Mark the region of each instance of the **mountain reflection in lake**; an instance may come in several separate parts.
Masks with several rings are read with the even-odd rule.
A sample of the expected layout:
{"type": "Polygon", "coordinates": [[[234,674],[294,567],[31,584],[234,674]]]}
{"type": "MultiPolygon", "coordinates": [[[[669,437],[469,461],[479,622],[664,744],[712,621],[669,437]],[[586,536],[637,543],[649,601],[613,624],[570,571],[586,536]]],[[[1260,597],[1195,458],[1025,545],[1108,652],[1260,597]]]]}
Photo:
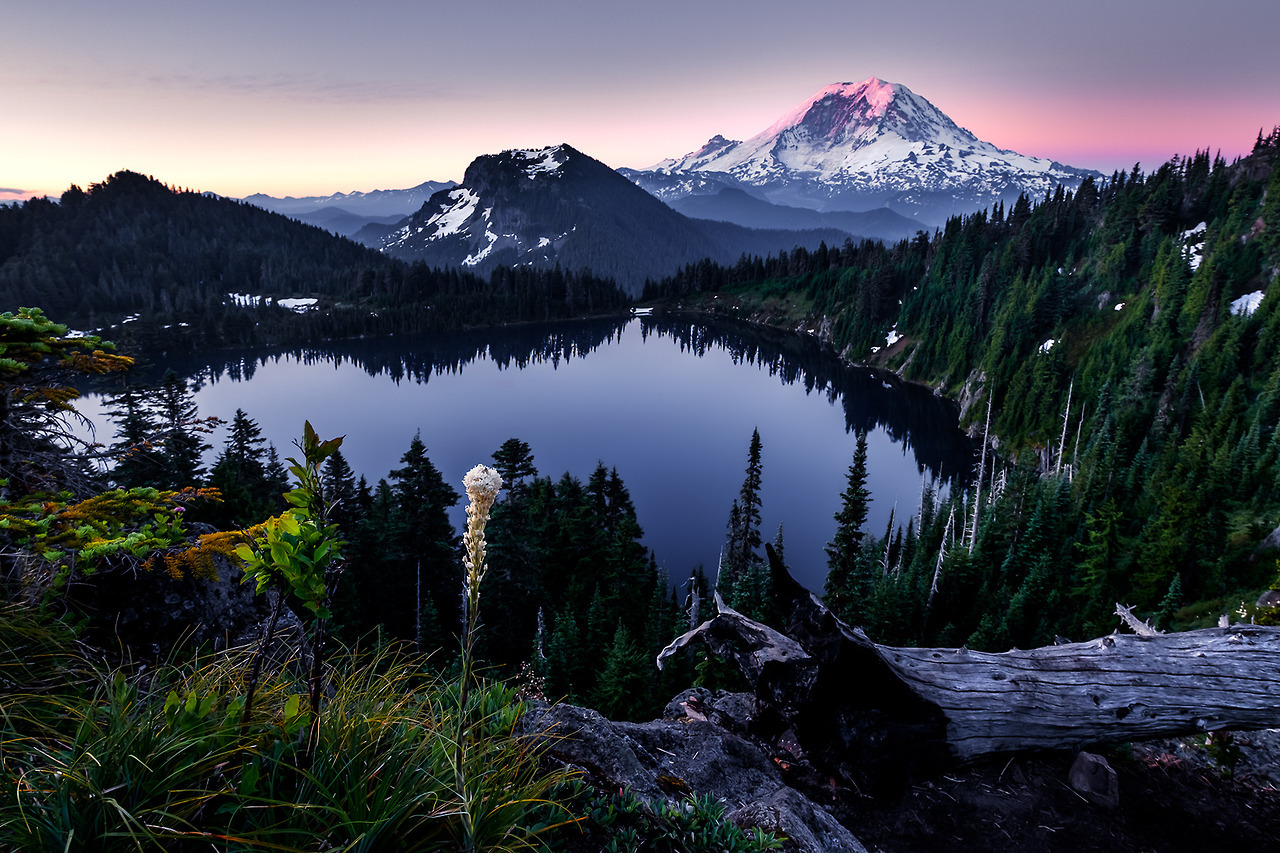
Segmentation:
{"type": "MultiPolygon", "coordinates": [[[[309,347],[170,358],[160,364],[194,380],[200,414],[229,418],[243,408],[285,456],[308,418],[322,437],[347,435],[343,451],[354,470],[374,483],[398,465],[414,434],[420,431],[433,463],[460,493],[462,475],[513,436],[530,443],[539,474],[557,478],[567,470],[585,482],[599,461],[616,468],[630,491],[648,545],[677,584],[699,563],[714,573],[731,507],[743,480],[752,429],[759,428],[763,447],[763,539],[772,540],[783,524],[786,557],[799,581],[820,592],[826,572],[825,544],[830,540],[858,429],[869,432],[870,534],[883,536],[892,506],[902,524],[918,507],[922,479],[939,480],[945,487],[974,468],[973,447],[956,426],[956,410],[924,389],[903,383],[890,374],[843,366],[829,348],[804,335],[659,317],[500,328],[422,338],[349,341],[309,347]]],[[[90,400],[84,410],[102,424],[98,401],[90,400]]],[[[464,515],[458,507],[453,521],[461,530],[464,515]]],[[[213,436],[216,453],[226,431],[213,436]]]]}

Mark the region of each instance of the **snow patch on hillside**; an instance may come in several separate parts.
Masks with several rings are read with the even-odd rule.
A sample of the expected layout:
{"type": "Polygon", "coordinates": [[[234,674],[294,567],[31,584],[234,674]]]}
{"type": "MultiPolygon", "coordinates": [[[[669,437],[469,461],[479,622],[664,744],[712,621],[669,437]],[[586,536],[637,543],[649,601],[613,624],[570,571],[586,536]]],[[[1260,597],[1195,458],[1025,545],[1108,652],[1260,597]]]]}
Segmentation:
{"type": "MultiPolygon", "coordinates": [[[[298,313],[303,313],[318,308],[318,300],[314,298],[284,298],[274,300],[276,305],[298,313]]],[[[232,304],[241,307],[258,307],[268,304],[272,301],[270,297],[241,293],[228,293],[226,295],[232,304]]]]}
{"type": "Polygon", "coordinates": [[[1182,241],[1187,247],[1187,257],[1189,266],[1193,270],[1197,270],[1203,259],[1203,240],[1207,227],[1207,223],[1202,221],[1195,227],[1183,232],[1180,236],[1182,241]]]}
{"type": "Polygon", "coordinates": [[[492,251],[498,239],[498,235],[486,228],[485,235],[485,239],[489,242],[478,251],[469,255],[462,261],[462,265],[467,266],[474,266],[482,262],[492,251]]]}
{"type": "Polygon", "coordinates": [[[513,150],[512,154],[518,160],[524,161],[523,170],[526,176],[532,179],[541,174],[548,174],[556,172],[565,162],[563,149],[559,145],[550,148],[513,150]]]}
{"type": "Polygon", "coordinates": [[[479,202],[479,196],[468,188],[458,188],[448,192],[451,204],[429,218],[426,224],[426,228],[436,227],[431,239],[452,235],[458,233],[467,220],[474,214],[479,202]]]}
{"type": "Polygon", "coordinates": [[[1260,305],[1264,296],[1264,292],[1259,290],[1240,297],[1230,304],[1231,315],[1251,316],[1260,305]]]}
{"type": "Polygon", "coordinates": [[[276,304],[296,313],[304,313],[310,310],[315,310],[318,306],[318,300],[315,298],[286,298],[275,300],[276,304]]]}

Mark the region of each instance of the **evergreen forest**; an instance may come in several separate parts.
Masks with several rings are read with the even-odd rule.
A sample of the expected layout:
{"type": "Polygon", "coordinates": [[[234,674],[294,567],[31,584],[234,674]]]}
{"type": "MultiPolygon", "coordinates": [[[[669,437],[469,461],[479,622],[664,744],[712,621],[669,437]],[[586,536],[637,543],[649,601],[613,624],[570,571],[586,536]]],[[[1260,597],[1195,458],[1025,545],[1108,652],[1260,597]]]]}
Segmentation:
{"type": "MultiPolygon", "coordinates": [[[[836,537],[827,594],[842,615],[881,642],[1002,649],[1093,637],[1112,630],[1116,602],[1134,606],[1161,629],[1191,628],[1254,615],[1254,599],[1276,579],[1276,530],[1280,522],[1280,190],[1280,132],[1259,136],[1251,155],[1229,164],[1205,152],[1172,160],[1152,172],[1118,172],[1109,179],[949,220],[944,230],[890,246],[869,242],[743,260],[731,267],[700,263],[648,288],[646,297],[673,310],[707,313],[821,333],[849,360],[881,365],[960,402],[963,424],[985,447],[971,487],[943,502],[927,490],[914,517],[900,519],[884,531],[843,531],[836,537]]],[[[851,464],[841,523],[864,519],[865,469],[851,464]]]]}
{"type": "Polygon", "coordinates": [[[73,185],[58,202],[40,198],[0,208],[0,303],[10,307],[37,306],[73,328],[103,333],[116,343],[153,351],[200,350],[228,346],[275,344],[420,332],[620,312],[628,301],[612,282],[581,270],[502,268],[483,278],[457,268],[446,269],[399,261],[315,227],[234,200],[171,187],[135,172],[119,172],[83,190],[73,185]],[[314,300],[309,304],[283,303],[276,300],[314,300]]]}

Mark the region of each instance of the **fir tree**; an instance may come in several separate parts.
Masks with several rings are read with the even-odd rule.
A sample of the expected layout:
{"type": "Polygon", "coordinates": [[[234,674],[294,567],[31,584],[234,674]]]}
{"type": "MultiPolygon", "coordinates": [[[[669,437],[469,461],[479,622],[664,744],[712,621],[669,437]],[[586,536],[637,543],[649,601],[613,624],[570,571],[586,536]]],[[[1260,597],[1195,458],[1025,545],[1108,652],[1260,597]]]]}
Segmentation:
{"type": "Polygon", "coordinates": [[[824,602],[840,618],[850,624],[863,625],[868,615],[872,584],[869,561],[863,554],[864,526],[867,518],[870,494],[867,484],[867,461],[868,449],[866,432],[860,432],[857,437],[854,456],[848,471],[846,488],[841,496],[841,507],[834,517],[838,525],[833,539],[826,547],[829,569],[824,588],[824,602]]]}
{"type": "Polygon", "coordinates": [[[514,493],[525,485],[525,479],[537,476],[537,470],[533,463],[534,458],[529,444],[514,437],[504,441],[499,449],[492,454],[495,468],[502,478],[505,488],[514,493]]]}
{"type": "Polygon", "coordinates": [[[113,354],[114,346],[94,336],[69,336],[67,327],[49,320],[39,309],[29,308],[0,314],[0,501],[41,491],[55,492],[69,488],[76,492],[94,486],[83,459],[73,452],[77,442],[67,424],[67,418],[76,416],[72,402],[80,395],[72,383],[86,375],[124,370],[132,365],[132,359],[113,354]]]}
{"type": "Polygon", "coordinates": [[[760,530],[761,524],[762,447],[758,429],[753,429],[752,437],[750,441],[746,473],[739,497],[741,516],[741,538],[739,545],[743,564],[759,560],[759,549],[762,543],[760,530]]]}
{"type": "Polygon", "coordinates": [[[428,456],[420,435],[415,435],[401,461],[403,467],[390,472],[396,511],[396,539],[404,556],[392,577],[384,581],[399,598],[399,610],[406,621],[398,621],[397,636],[413,636],[423,601],[418,596],[430,596],[435,611],[441,615],[457,612],[457,597],[461,588],[461,565],[457,556],[459,539],[448,517],[448,509],[459,502],[459,493],[447,484],[428,456]],[[418,602],[417,607],[405,610],[402,602],[418,602]],[[422,583],[417,582],[420,562],[422,583]]]}
{"type": "Polygon", "coordinates": [[[272,483],[267,480],[266,453],[260,427],[241,410],[237,409],[230,425],[227,441],[210,474],[210,484],[221,492],[223,499],[221,503],[208,509],[207,516],[211,522],[220,527],[246,527],[259,522],[272,515],[278,493],[273,495],[272,483]]]}
{"type": "Polygon", "coordinates": [[[621,720],[633,719],[645,711],[648,700],[648,674],[649,664],[636,646],[624,625],[619,621],[592,696],[593,707],[610,719],[621,720]]]}
{"type": "Polygon", "coordinates": [[[217,422],[216,418],[199,419],[197,406],[186,381],[170,369],[164,375],[153,399],[151,415],[160,431],[160,436],[157,448],[160,467],[158,486],[165,488],[181,488],[199,484],[205,471],[202,462],[203,453],[211,446],[202,438],[217,422]]]}
{"type": "Polygon", "coordinates": [[[148,487],[161,481],[161,465],[154,442],[157,434],[157,425],[148,408],[145,392],[136,385],[128,384],[120,393],[110,397],[109,404],[110,419],[115,423],[117,438],[110,448],[117,460],[111,472],[112,480],[119,488],[148,487]]]}

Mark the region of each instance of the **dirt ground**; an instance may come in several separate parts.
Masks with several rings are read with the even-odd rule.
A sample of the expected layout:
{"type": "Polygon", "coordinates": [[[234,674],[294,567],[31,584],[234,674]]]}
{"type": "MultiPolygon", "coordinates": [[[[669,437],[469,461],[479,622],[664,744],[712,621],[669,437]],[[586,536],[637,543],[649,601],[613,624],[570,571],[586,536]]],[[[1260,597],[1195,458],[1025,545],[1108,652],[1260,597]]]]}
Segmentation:
{"type": "Polygon", "coordinates": [[[874,853],[1014,853],[1168,853],[1236,850],[1280,852],[1280,731],[1233,734],[1230,752],[1236,763],[1229,773],[1205,746],[1204,737],[1129,746],[1101,752],[1118,776],[1119,805],[1113,809],[1089,801],[1067,784],[1073,755],[992,760],[913,784],[900,798],[874,799],[846,791],[827,795],[835,814],[874,853]]]}

